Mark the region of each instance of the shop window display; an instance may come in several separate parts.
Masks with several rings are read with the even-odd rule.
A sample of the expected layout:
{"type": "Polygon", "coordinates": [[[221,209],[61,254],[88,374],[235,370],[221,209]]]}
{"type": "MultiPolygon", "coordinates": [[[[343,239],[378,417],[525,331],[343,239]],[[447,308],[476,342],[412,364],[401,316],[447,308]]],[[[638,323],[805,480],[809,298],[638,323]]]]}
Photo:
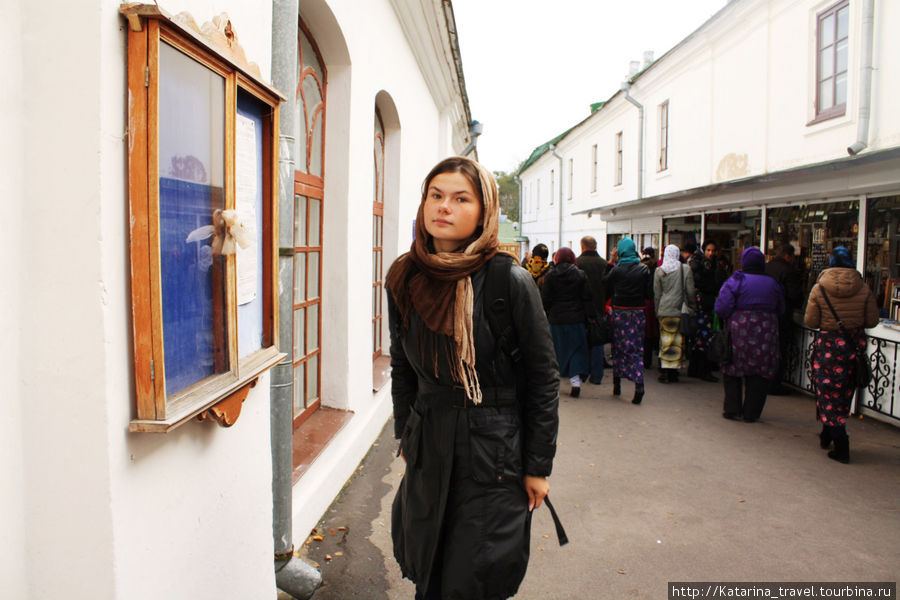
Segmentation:
{"type": "Polygon", "coordinates": [[[705,219],[706,233],[703,241],[714,241],[719,255],[727,264],[726,271],[731,272],[735,267],[739,268],[741,253],[747,248],[760,245],[761,214],[760,210],[715,213],[707,214],[705,219]]]}
{"type": "Polygon", "coordinates": [[[866,266],[865,279],[875,295],[881,317],[894,320],[900,320],[900,196],[885,197],[868,199],[866,241],[866,266]]]}
{"type": "Polygon", "coordinates": [[[830,253],[833,248],[839,246],[846,246],[855,257],[857,253],[859,201],[839,202],[771,208],[767,212],[767,252],[771,253],[776,242],[785,241],[793,245],[797,259],[795,263],[800,274],[805,299],[823,269],[827,268],[830,253]]]}

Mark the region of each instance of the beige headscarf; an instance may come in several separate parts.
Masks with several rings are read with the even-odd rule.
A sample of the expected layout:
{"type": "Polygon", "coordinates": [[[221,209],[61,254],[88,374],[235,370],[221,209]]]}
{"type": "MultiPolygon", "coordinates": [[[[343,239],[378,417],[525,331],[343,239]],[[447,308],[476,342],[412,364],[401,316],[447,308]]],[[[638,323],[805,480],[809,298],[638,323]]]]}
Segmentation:
{"type": "Polygon", "coordinates": [[[408,323],[409,309],[411,305],[430,331],[450,338],[450,365],[452,378],[464,388],[467,398],[477,405],[481,402],[482,396],[475,365],[476,359],[474,346],[473,321],[474,296],[471,275],[485,265],[498,251],[499,202],[497,185],[491,173],[477,162],[464,157],[452,157],[442,161],[434,167],[425,180],[416,222],[415,237],[409,252],[398,258],[388,272],[386,283],[403,317],[405,327],[408,323]],[[460,252],[434,252],[431,237],[425,228],[424,207],[428,186],[434,176],[447,172],[460,172],[471,177],[477,172],[483,210],[483,222],[460,252]]]}

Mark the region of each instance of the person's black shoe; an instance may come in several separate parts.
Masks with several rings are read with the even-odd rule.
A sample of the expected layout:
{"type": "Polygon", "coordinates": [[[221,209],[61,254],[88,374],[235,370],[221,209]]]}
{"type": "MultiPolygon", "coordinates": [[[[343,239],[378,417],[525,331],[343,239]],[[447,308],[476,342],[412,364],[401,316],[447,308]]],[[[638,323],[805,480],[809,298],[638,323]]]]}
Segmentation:
{"type": "Polygon", "coordinates": [[[709,373],[708,373],[701,376],[700,377],[701,381],[714,382],[718,382],[719,378],[709,373]]]}
{"type": "Polygon", "coordinates": [[[658,376],[658,381],[662,383],[666,383],[667,384],[673,382],[672,378],[671,380],[669,373],[664,372],[658,376]]]}
{"type": "Polygon", "coordinates": [[[830,459],[835,460],[844,464],[849,464],[849,439],[834,439],[834,450],[829,451],[827,455],[830,459]]]}
{"type": "Polygon", "coordinates": [[[635,392],[634,396],[631,403],[637,405],[641,404],[644,394],[644,385],[636,385],[635,392]]]}
{"type": "Polygon", "coordinates": [[[819,434],[820,444],[820,449],[828,449],[831,445],[831,441],[832,443],[830,432],[824,424],[822,430],[819,434]]]}
{"type": "Polygon", "coordinates": [[[723,415],[723,418],[731,420],[740,421],[741,419],[740,415],[733,413],[731,413],[723,412],[722,417],[723,415]]]}
{"type": "Polygon", "coordinates": [[[615,396],[621,395],[621,379],[618,377],[614,377],[613,382],[613,395],[617,395],[615,396]]]}
{"type": "Polygon", "coordinates": [[[768,395],[782,396],[787,395],[790,393],[788,389],[780,385],[774,387],[768,391],[768,395]]]}
{"type": "Polygon", "coordinates": [[[571,390],[570,391],[570,396],[574,398],[578,398],[580,394],[581,388],[580,386],[572,386],[571,390]]]}
{"type": "Polygon", "coordinates": [[[757,419],[756,418],[746,417],[742,420],[746,423],[753,423],[757,422],[757,419]]]}

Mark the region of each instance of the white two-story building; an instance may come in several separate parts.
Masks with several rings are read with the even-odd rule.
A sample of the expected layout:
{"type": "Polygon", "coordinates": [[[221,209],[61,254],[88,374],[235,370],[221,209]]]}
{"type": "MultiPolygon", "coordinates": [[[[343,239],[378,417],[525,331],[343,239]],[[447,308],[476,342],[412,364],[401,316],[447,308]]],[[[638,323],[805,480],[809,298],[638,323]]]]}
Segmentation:
{"type": "MultiPolygon", "coordinates": [[[[724,256],[737,265],[741,250],[754,244],[770,251],[776,241],[791,241],[808,290],[835,245],[849,246],[878,299],[885,322],[870,333],[873,366],[880,377],[865,402],[874,413],[900,419],[900,396],[891,366],[898,338],[891,322],[900,318],[900,114],[893,108],[900,89],[900,40],[891,33],[900,27],[900,3],[884,0],[733,0],[658,60],[646,64],[589,116],[553,141],[538,147],[520,170],[523,234],[529,246],[542,242],[552,249],[569,245],[577,251],[580,237],[592,234],[607,253],[622,236],[633,236],[639,248],[715,241],[724,256]]],[[[802,354],[793,360],[795,384],[807,386],[802,354]]]]}

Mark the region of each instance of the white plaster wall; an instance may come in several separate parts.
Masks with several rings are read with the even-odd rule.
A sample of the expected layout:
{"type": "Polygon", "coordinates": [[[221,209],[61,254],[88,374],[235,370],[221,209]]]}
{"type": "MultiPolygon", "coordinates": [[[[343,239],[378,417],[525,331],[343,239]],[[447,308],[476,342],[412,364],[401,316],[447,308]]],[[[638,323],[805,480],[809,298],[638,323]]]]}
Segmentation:
{"type": "Polygon", "coordinates": [[[22,12],[17,3],[2,3],[0,7],[0,76],[5,83],[0,88],[0,175],[0,222],[4,223],[0,237],[0,271],[6,284],[0,287],[0,331],[6,332],[0,338],[0,378],[5,382],[0,414],[0,598],[25,598],[27,593],[26,562],[23,550],[26,541],[22,424],[23,426],[20,356],[22,307],[21,284],[22,274],[18,260],[27,247],[23,229],[17,226],[22,220],[22,199],[25,194],[23,145],[24,141],[24,125],[21,115],[24,105],[23,95],[22,12]]]}
{"type": "MultiPolygon", "coordinates": [[[[21,322],[24,334],[21,346],[22,420],[26,542],[22,548],[26,562],[27,598],[61,597],[102,599],[115,597],[113,535],[109,471],[107,372],[103,359],[105,352],[105,325],[101,303],[102,294],[101,258],[104,251],[122,252],[122,247],[104,247],[101,225],[100,165],[101,130],[99,102],[102,22],[98,17],[100,1],[85,4],[54,2],[52,7],[21,1],[25,105],[24,182],[20,231],[30,232],[26,251],[19,256],[23,269],[21,322]],[[64,560],[53,560],[52,577],[48,572],[48,548],[66,548],[64,560]]],[[[123,201],[121,188],[116,199],[123,201]]]]}
{"type": "MultiPolygon", "coordinates": [[[[24,526],[27,536],[18,549],[25,563],[26,592],[10,598],[173,598],[274,597],[268,375],[250,393],[240,420],[229,430],[210,423],[189,423],[169,435],[127,434],[133,411],[125,122],[125,38],[117,0],[93,0],[88,4],[57,1],[49,5],[20,2],[24,22],[22,52],[25,80],[23,182],[19,231],[36,233],[20,256],[23,272],[20,315],[24,332],[21,349],[24,526]]],[[[228,10],[249,57],[268,70],[272,7],[236,0],[215,8],[228,10]]],[[[164,8],[173,14],[188,9],[200,23],[213,17],[210,2],[169,2],[164,8]]]]}

